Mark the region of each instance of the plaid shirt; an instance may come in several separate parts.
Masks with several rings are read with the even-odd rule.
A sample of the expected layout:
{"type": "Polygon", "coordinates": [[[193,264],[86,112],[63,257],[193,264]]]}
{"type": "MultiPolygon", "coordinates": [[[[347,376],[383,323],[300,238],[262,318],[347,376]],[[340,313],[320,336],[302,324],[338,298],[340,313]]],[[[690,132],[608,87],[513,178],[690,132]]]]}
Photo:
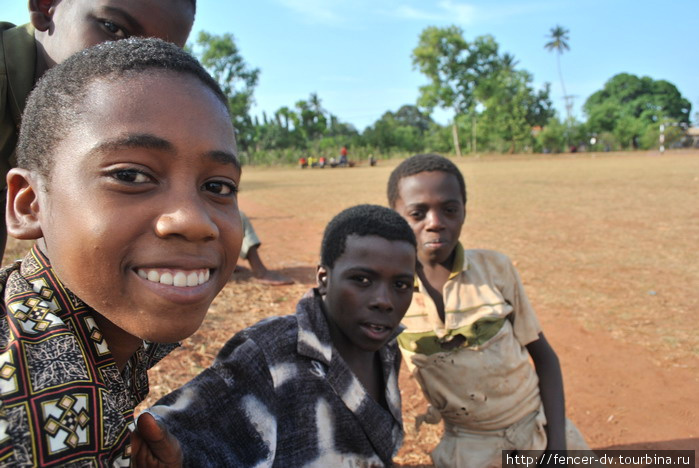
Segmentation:
{"type": "Polygon", "coordinates": [[[286,467],[371,467],[390,466],[403,438],[400,395],[397,384],[400,358],[395,339],[378,351],[383,372],[388,411],[371,398],[332,345],[328,325],[322,310],[322,301],[316,290],[302,298],[294,315],[267,319],[237,334],[223,347],[212,366],[182,388],[164,397],[150,410],[163,420],[182,444],[186,466],[286,467]]]}
{"type": "Polygon", "coordinates": [[[0,466],[129,466],[130,430],[133,426],[133,409],[148,394],[148,379],[146,371],[173,349],[175,345],[143,344],[120,373],[94,318],[95,312],[63,286],[51,267],[49,261],[35,245],[22,261],[0,270],[0,288],[4,296],[0,320],[0,466]]]}

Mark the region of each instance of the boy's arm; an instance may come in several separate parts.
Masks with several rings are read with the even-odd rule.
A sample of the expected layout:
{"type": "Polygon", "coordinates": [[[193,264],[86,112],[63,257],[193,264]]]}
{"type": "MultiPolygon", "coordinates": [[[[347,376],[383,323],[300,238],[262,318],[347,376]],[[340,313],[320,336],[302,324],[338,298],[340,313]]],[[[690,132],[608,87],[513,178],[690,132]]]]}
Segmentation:
{"type": "Polygon", "coordinates": [[[133,432],[131,441],[132,445],[132,465],[136,468],[178,468],[183,466],[183,459],[181,449],[177,440],[164,426],[160,425],[152,415],[148,413],[142,413],[137,420],[137,429],[133,432]]]}
{"type": "Polygon", "coordinates": [[[213,365],[184,386],[160,399],[149,411],[157,417],[158,424],[165,427],[177,440],[182,447],[183,466],[271,466],[275,455],[277,423],[277,402],[268,365],[263,352],[255,342],[248,339],[244,331],[239,333],[226,344],[219,353],[213,365]]]}
{"type": "Polygon", "coordinates": [[[546,429],[547,435],[547,450],[566,450],[565,427],[565,406],[562,376],[559,360],[543,333],[539,333],[539,338],[525,346],[533,360],[539,380],[539,388],[547,423],[546,429]]]}

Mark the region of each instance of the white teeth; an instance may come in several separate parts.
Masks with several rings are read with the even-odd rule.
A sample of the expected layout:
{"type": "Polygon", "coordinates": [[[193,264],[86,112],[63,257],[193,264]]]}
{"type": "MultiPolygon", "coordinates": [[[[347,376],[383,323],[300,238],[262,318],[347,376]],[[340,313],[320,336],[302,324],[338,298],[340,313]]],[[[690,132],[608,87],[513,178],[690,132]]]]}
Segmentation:
{"type": "MultiPolygon", "coordinates": [[[[199,283],[198,279],[199,275],[195,272],[193,272],[186,276],[186,286],[190,287],[197,286],[199,283]]],[[[177,274],[180,275],[180,273],[177,274]]],[[[181,274],[184,275],[184,273],[181,274]]]]}
{"type": "Polygon", "coordinates": [[[166,285],[171,285],[177,287],[193,287],[207,282],[210,277],[210,269],[199,269],[195,271],[189,270],[175,270],[137,269],[138,276],[149,281],[166,285]]]}
{"type": "Polygon", "coordinates": [[[185,287],[187,284],[187,275],[184,273],[180,271],[175,274],[173,278],[173,285],[179,287],[185,287]]]}
{"type": "Polygon", "coordinates": [[[166,272],[160,275],[160,283],[162,284],[169,285],[173,285],[173,276],[170,272],[166,272]]]}

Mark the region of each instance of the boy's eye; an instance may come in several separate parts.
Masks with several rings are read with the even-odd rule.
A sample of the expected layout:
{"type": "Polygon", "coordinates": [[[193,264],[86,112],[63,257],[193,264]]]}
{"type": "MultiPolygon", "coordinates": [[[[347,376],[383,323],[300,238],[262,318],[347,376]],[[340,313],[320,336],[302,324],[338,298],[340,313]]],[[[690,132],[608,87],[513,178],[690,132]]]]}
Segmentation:
{"type": "Polygon", "coordinates": [[[149,176],[139,171],[132,169],[126,169],[122,170],[119,170],[113,173],[113,177],[121,181],[134,184],[140,184],[149,182],[151,179],[149,176]]]}
{"type": "Polygon", "coordinates": [[[115,23],[108,20],[99,20],[102,25],[111,35],[121,39],[128,38],[129,34],[121,27],[115,23]]]}
{"type": "Polygon", "coordinates": [[[220,195],[226,196],[233,195],[237,193],[237,186],[232,183],[220,181],[208,181],[202,186],[202,190],[207,191],[220,195]]]}
{"type": "Polygon", "coordinates": [[[407,282],[403,281],[397,281],[396,284],[397,289],[402,290],[406,290],[412,287],[412,285],[407,282]]]}
{"type": "Polygon", "coordinates": [[[352,280],[360,284],[361,285],[365,286],[370,284],[370,280],[365,276],[355,276],[351,278],[353,279],[352,280]]]}

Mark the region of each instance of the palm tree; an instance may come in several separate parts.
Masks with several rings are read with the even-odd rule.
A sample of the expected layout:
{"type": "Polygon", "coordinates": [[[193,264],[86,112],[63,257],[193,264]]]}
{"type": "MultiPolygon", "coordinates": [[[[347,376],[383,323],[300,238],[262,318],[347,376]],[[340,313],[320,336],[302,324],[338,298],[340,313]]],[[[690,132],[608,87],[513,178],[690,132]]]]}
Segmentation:
{"type": "Polygon", "coordinates": [[[569,30],[559,25],[557,25],[550,30],[550,35],[547,37],[551,40],[545,44],[545,48],[551,51],[556,51],[557,55],[557,61],[558,71],[561,82],[566,108],[568,120],[570,120],[571,106],[569,103],[569,96],[567,95],[561,70],[560,61],[560,55],[565,51],[569,50],[570,48],[568,44],[569,38],[569,30]]]}
{"type": "Polygon", "coordinates": [[[513,72],[516,66],[519,62],[512,54],[508,53],[504,53],[502,57],[502,63],[503,69],[507,71],[508,72],[513,72]]]}

